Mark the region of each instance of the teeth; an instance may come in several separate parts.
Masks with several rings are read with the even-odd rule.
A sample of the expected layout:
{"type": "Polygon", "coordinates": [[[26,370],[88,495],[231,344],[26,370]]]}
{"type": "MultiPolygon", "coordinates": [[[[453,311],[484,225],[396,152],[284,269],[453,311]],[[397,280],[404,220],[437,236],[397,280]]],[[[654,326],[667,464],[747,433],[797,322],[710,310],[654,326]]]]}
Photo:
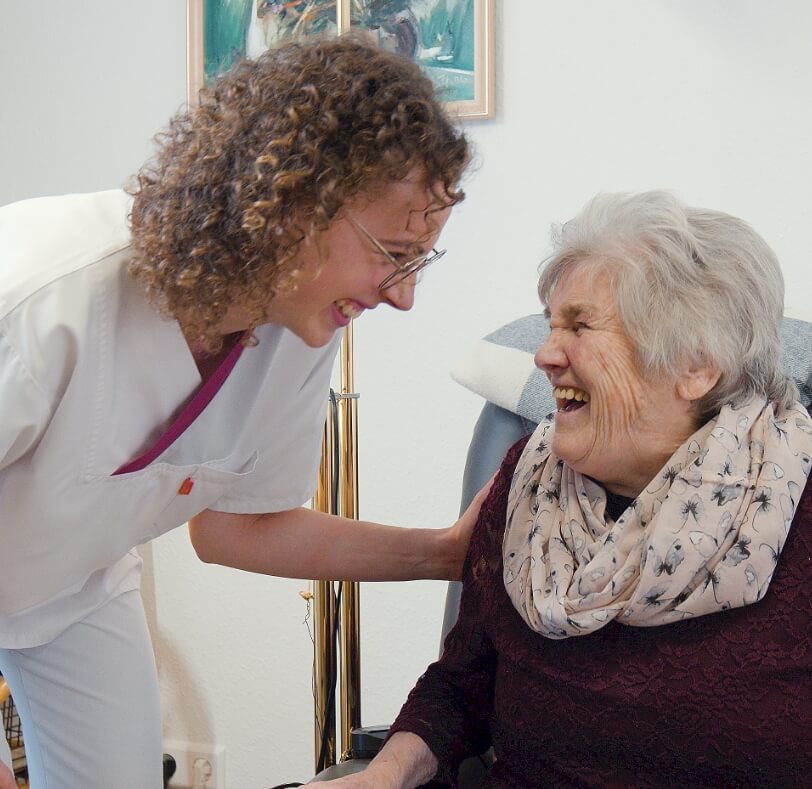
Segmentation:
{"type": "Polygon", "coordinates": [[[340,313],[346,318],[351,319],[360,315],[364,308],[353,300],[347,299],[339,299],[335,304],[340,313]]]}
{"type": "Polygon", "coordinates": [[[577,402],[581,402],[588,403],[590,400],[590,396],[588,393],[578,389],[570,388],[554,387],[554,395],[556,399],[567,400],[574,400],[577,402]]]}

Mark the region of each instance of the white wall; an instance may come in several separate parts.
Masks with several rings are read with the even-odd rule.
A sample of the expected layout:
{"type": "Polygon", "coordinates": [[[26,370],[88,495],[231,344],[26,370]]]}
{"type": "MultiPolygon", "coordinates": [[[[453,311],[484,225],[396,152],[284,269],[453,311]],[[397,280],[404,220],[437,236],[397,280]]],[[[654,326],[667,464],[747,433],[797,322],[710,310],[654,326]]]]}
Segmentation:
{"type": "MultiPolygon", "coordinates": [[[[444,526],[455,519],[466,443],[482,402],[449,380],[448,367],[466,344],[505,322],[537,309],[534,288],[537,263],[545,254],[549,223],[569,218],[596,191],[668,187],[690,202],[730,211],[749,220],[775,248],[786,270],[788,313],[812,320],[808,231],[812,207],[812,108],[812,5],[805,0],[612,0],[498,0],[498,118],[469,125],[481,162],[467,184],[468,199],[454,214],[442,239],[450,254],[427,278],[411,316],[384,312],[365,316],[356,328],[357,386],[360,392],[361,516],[406,525],[444,526]]],[[[182,0],[144,0],[136,6],[99,2],[48,5],[0,0],[0,203],[37,194],[117,186],[148,155],[150,139],[184,98],[184,20],[182,0]]],[[[227,747],[229,788],[260,789],[282,781],[305,780],[312,766],[311,655],[299,582],[262,578],[200,565],[191,554],[184,530],[175,530],[146,551],[149,574],[145,587],[161,676],[168,736],[221,743],[227,747]]],[[[363,718],[367,725],[391,720],[414,679],[436,654],[444,584],[428,582],[363,586],[363,718]]]]}

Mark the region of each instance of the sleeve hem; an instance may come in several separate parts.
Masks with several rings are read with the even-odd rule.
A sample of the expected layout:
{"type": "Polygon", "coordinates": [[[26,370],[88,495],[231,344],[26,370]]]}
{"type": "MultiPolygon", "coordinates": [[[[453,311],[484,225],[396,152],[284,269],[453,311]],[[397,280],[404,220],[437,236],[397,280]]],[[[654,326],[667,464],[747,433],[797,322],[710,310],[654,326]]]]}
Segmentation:
{"type": "Polygon", "coordinates": [[[422,739],[438,761],[438,768],[431,780],[455,785],[459,767],[464,755],[450,757],[444,754],[441,744],[432,737],[430,729],[422,727],[414,721],[400,723],[396,720],[389,729],[387,736],[387,741],[396,733],[402,731],[414,734],[422,739]]]}
{"type": "Polygon", "coordinates": [[[242,496],[238,497],[226,495],[211,504],[208,508],[209,510],[231,514],[262,514],[288,511],[307,505],[315,495],[316,483],[296,494],[258,499],[242,496]]]}

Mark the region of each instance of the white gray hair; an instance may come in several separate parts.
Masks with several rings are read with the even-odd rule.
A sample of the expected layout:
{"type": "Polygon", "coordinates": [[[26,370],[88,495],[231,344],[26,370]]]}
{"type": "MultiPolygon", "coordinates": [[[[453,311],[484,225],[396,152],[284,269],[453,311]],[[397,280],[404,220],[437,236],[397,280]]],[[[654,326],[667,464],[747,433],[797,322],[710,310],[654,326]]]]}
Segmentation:
{"type": "Polygon", "coordinates": [[[613,284],[619,317],[637,350],[639,368],[648,377],[667,375],[675,380],[685,366],[709,366],[721,373],[717,385],[695,405],[702,420],[713,417],[725,403],[739,404],[757,395],[786,407],[799,396],[794,382],[782,371],[779,332],[783,313],[784,283],[778,259],[764,240],[746,222],[721,212],[685,206],[668,191],[651,191],[638,194],[599,194],[574,219],[553,229],[554,253],[542,264],[538,292],[545,306],[556,285],[577,265],[608,272],[613,284]]]}

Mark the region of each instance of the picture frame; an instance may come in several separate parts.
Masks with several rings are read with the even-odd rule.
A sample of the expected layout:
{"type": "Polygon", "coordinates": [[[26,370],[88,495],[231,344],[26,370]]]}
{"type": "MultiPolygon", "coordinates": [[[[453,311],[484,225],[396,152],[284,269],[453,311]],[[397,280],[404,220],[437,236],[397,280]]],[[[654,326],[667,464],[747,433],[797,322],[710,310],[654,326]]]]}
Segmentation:
{"type": "Polygon", "coordinates": [[[495,0],[301,0],[292,2],[281,0],[187,0],[187,101],[193,105],[204,82],[228,70],[237,58],[257,56],[265,49],[290,38],[306,38],[311,35],[336,35],[351,30],[384,48],[399,52],[417,61],[435,84],[449,112],[462,119],[484,119],[493,117],[495,110],[495,63],[494,52],[495,0]]]}

